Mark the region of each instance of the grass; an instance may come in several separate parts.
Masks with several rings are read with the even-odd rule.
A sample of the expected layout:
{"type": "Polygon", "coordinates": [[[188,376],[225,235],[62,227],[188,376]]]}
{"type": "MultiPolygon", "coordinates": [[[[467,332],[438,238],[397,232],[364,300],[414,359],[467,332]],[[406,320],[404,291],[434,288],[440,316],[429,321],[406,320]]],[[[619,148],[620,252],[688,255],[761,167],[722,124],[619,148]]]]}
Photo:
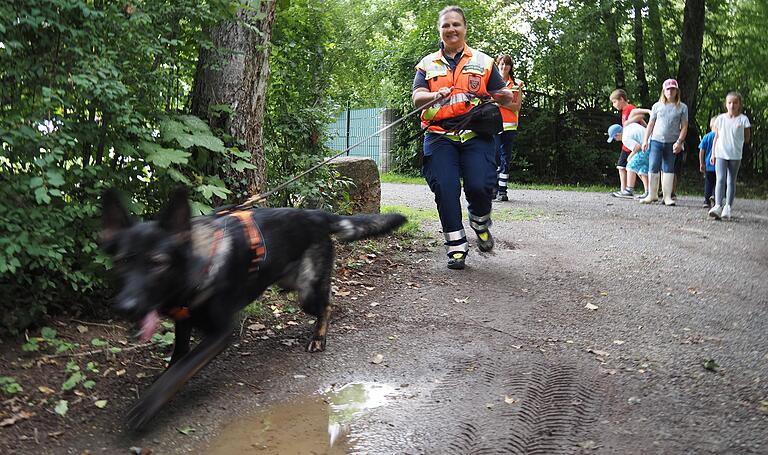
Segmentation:
{"type": "Polygon", "coordinates": [[[380,179],[382,183],[394,183],[417,184],[426,184],[424,178],[420,176],[412,176],[400,174],[392,173],[385,173],[380,175],[380,179]]]}
{"type": "MultiPolygon", "coordinates": [[[[424,235],[420,228],[421,223],[425,221],[431,221],[435,222],[439,221],[439,216],[436,208],[425,209],[421,209],[398,205],[396,206],[382,206],[382,213],[390,213],[395,212],[400,213],[408,218],[408,222],[397,231],[410,236],[417,236],[424,235]]],[[[534,221],[545,215],[544,211],[539,209],[519,208],[500,208],[494,207],[492,214],[492,219],[498,221],[534,221]]]]}
{"type": "Polygon", "coordinates": [[[397,232],[412,237],[423,237],[424,234],[420,227],[422,222],[427,221],[437,221],[439,218],[436,208],[426,209],[421,209],[404,206],[388,206],[382,206],[381,211],[383,213],[399,213],[407,217],[408,219],[407,223],[399,228],[397,232]]]}
{"type": "MultiPolygon", "coordinates": [[[[509,183],[510,190],[542,190],[611,193],[618,190],[618,178],[615,186],[600,184],[588,184],[584,185],[574,184],[563,184],[509,183]]],[[[740,181],[737,184],[737,197],[748,199],[768,199],[768,182],[760,183],[747,183],[740,181]]],[[[703,183],[698,175],[693,177],[684,173],[683,182],[679,191],[680,196],[703,196],[703,183]]],[[[418,177],[393,173],[386,173],[381,175],[381,182],[386,183],[397,183],[426,185],[423,177],[418,177]]],[[[637,192],[642,192],[642,183],[638,181],[635,187],[637,192]]]]}
{"type": "MultiPolygon", "coordinates": [[[[543,184],[516,184],[510,183],[509,188],[514,189],[552,190],[563,191],[598,192],[608,192],[615,191],[618,189],[604,185],[587,185],[583,186],[579,185],[543,184]]],[[[381,183],[392,183],[415,184],[426,185],[425,178],[393,173],[386,173],[381,175],[381,183]]]]}

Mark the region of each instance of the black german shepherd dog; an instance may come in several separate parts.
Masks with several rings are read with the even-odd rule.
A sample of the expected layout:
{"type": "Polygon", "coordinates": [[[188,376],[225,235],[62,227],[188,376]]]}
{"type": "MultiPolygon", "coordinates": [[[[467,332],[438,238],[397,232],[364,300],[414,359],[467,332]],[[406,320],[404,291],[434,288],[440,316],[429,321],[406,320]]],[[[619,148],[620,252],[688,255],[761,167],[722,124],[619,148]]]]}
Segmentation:
{"type": "Polygon", "coordinates": [[[115,271],[121,283],[114,307],[125,316],[139,323],[141,340],[148,341],[158,326],[161,315],[175,319],[175,343],[169,367],[150,387],[128,413],[127,424],[130,429],[140,429],[195,374],[228,345],[236,313],[261,295],[266,288],[274,284],[289,290],[296,290],[302,309],[316,318],[313,335],[306,348],[309,352],[324,351],[330,315],[330,288],[334,257],[331,235],[342,241],[352,241],[389,233],[407,220],[400,214],[341,216],[321,211],[284,208],[264,208],[218,212],[208,216],[192,218],[186,190],[180,189],[173,192],[157,221],[133,222],[115,190],[107,190],[102,197],[102,217],[101,246],[113,259],[115,271]],[[193,327],[203,333],[202,340],[190,351],[190,337],[193,327]]]}

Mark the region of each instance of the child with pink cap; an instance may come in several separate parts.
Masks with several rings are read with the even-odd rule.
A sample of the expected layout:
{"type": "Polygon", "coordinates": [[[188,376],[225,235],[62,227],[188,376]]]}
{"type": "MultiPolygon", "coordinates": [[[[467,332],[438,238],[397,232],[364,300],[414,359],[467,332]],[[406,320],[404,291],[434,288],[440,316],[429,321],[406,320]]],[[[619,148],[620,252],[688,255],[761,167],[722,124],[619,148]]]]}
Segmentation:
{"type": "Polygon", "coordinates": [[[652,106],[650,118],[642,146],[642,150],[649,150],[649,192],[647,197],[641,200],[642,203],[650,203],[658,200],[658,186],[661,181],[664,204],[668,206],[675,205],[672,195],[674,183],[674,174],[675,156],[682,151],[688,128],[688,109],[686,104],[681,102],[677,81],[673,79],[668,79],[664,82],[659,101],[652,106]]]}

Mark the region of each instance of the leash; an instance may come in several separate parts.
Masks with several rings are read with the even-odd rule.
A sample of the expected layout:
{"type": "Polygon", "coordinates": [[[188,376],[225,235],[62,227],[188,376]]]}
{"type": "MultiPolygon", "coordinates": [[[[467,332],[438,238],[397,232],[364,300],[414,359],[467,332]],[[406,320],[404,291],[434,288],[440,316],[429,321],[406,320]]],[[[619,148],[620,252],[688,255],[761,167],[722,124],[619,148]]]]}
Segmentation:
{"type": "Polygon", "coordinates": [[[293,177],[271,190],[253,196],[241,204],[236,206],[237,209],[247,209],[259,204],[265,202],[268,197],[281,190],[298,180],[302,177],[327,164],[344,154],[357,147],[374,137],[387,130],[401,123],[410,117],[435,104],[439,101],[445,98],[439,97],[415,109],[383,128],[375,132],[356,143],[348,147],[344,150],[330,157],[318,164],[293,177]]]}

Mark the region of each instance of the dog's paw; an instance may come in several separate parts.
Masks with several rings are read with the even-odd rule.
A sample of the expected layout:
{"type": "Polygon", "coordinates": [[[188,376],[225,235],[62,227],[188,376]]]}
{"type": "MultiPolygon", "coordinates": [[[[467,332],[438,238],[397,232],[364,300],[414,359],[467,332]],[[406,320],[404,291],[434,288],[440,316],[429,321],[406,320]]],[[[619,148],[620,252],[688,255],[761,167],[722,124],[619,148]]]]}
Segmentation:
{"type": "Polygon", "coordinates": [[[319,337],[311,340],[308,344],[305,351],[312,353],[313,352],[321,352],[325,350],[326,342],[325,337],[319,337]]]}
{"type": "Polygon", "coordinates": [[[152,419],[159,410],[162,404],[154,400],[143,398],[130,409],[125,420],[127,428],[132,431],[139,431],[152,419]]]}

